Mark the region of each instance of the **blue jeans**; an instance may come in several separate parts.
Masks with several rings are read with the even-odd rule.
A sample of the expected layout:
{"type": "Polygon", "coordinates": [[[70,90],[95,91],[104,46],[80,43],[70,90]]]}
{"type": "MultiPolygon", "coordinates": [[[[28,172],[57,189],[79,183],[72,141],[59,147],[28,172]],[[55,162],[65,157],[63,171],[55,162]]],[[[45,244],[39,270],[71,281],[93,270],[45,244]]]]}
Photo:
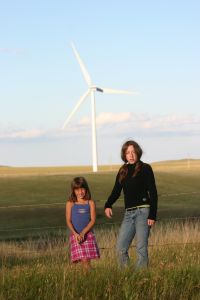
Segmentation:
{"type": "Polygon", "coordinates": [[[142,267],[148,267],[148,240],[150,228],[148,225],[147,221],[149,213],[149,207],[145,208],[138,208],[132,211],[126,211],[124,217],[120,230],[117,245],[117,252],[119,260],[119,263],[121,267],[127,266],[130,260],[129,257],[128,250],[135,236],[136,236],[136,247],[137,257],[136,268],[138,269],[142,267]]]}

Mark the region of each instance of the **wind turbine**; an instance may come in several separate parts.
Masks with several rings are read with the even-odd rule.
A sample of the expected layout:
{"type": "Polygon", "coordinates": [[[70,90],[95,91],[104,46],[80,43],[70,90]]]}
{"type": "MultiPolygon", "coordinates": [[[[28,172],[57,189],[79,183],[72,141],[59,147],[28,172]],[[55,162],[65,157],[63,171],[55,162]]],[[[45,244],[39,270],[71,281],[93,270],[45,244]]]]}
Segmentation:
{"type": "Polygon", "coordinates": [[[96,117],[95,96],[95,92],[98,92],[110,94],[137,94],[136,92],[132,92],[123,90],[117,90],[109,88],[100,88],[92,84],[92,81],[90,76],[78,52],[73,44],[71,44],[72,49],[79,64],[84,78],[88,86],[88,88],[86,92],[81,96],[74,108],[69,115],[66,120],[62,128],[63,129],[66,127],[72,117],[81,105],[86,98],[90,95],[91,97],[91,103],[92,125],[92,156],[93,168],[93,172],[97,172],[98,170],[97,149],[96,128],[96,117]]]}

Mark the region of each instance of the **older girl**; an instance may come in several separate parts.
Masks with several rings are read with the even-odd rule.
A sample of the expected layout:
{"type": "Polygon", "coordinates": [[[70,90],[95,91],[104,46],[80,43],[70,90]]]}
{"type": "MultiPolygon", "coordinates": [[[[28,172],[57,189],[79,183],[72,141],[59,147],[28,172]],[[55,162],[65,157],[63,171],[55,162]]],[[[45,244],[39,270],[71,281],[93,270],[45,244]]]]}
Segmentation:
{"type": "Polygon", "coordinates": [[[125,212],[123,221],[120,230],[117,245],[117,250],[120,266],[126,266],[129,262],[128,250],[134,237],[136,236],[136,245],[137,259],[136,268],[146,267],[148,264],[148,242],[149,230],[152,225],[154,225],[156,219],[157,205],[157,191],[153,172],[150,165],[141,161],[141,157],[143,152],[140,146],[134,141],[131,140],[124,143],[121,150],[121,157],[124,163],[119,170],[113,189],[105,205],[105,213],[108,218],[112,218],[112,205],[119,197],[123,189],[124,195],[125,212]]]}

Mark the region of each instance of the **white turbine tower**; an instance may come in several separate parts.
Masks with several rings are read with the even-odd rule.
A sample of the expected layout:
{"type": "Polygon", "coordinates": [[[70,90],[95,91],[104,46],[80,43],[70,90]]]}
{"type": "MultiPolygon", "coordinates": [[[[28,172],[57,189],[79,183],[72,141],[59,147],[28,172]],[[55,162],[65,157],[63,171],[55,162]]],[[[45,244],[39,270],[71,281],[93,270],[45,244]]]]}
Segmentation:
{"type": "Polygon", "coordinates": [[[97,151],[96,127],[96,120],[95,99],[95,91],[99,92],[111,94],[137,94],[136,92],[132,92],[123,90],[116,90],[108,88],[100,88],[92,84],[92,81],[88,72],[81,58],[74,45],[72,43],[71,45],[74,53],[77,60],[79,64],[84,78],[88,86],[88,88],[86,92],[82,95],[72,111],[71,112],[65,122],[62,128],[63,129],[66,127],[72,117],[86,98],[87,96],[91,95],[91,103],[92,123],[92,156],[93,168],[93,172],[97,172],[98,168],[97,151]]]}

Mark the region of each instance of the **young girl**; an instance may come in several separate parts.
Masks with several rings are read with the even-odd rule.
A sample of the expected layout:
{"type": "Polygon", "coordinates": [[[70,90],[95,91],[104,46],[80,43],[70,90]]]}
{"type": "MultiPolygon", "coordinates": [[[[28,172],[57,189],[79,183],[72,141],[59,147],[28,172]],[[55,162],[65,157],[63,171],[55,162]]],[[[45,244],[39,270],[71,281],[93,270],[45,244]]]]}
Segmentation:
{"type": "Polygon", "coordinates": [[[94,234],[91,228],[94,226],[96,218],[96,209],[94,201],[91,198],[91,194],[86,180],[82,177],[77,177],[72,180],[71,186],[71,194],[67,202],[66,207],[66,219],[67,225],[70,230],[71,262],[75,263],[80,261],[85,269],[90,269],[90,260],[100,257],[99,251],[94,234]]]}

